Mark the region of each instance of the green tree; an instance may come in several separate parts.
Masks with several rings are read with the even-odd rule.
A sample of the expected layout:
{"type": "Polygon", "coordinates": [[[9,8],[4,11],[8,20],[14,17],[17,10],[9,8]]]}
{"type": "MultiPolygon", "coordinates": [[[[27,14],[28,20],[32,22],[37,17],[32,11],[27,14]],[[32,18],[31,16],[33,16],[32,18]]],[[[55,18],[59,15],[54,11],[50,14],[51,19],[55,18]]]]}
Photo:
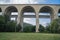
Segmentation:
{"type": "Polygon", "coordinates": [[[60,33],[60,19],[56,19],[54,20],[53,20],[49,26],[48,25],[46,29],[50,32],[53,33],[60,33]]]}
{"type": "Polygon", "coordinates": [[[27,26],[23,28],[23,31],[26,32],[35,32],[35,26],[27,26]]]}
{"type": "Polygon", "coordinates": [[[44,32],[45,29],[44,26],[40,25],[39,26],[39,32],[44,32]]]}
{"type": "Polygon", "coordinates": [[[0,16],[0,32],[4,31],[5,27],[4,29],[5,23],[5,21],[3,16],[0,16]]]}
{"type": "Polygon", "coordinates": [[[6,25],[6,27],[5,31],[10,32],[15,32],[16,23],[13,21],[8,21],[6,25]]]}
{"type": "Polygon", "coordinates": [[[16,32],[22,31],[21,30],[22,28],[20,24],[19,24],[17,25],[16,26],[16,32]]]}
{"type": "Polygon", "coordinates": [[[16,25],[16,22],[12,21],[10,21],[10,18],[6,15],[2,16],[0,16],[0,32],[13,32],[18,31],[22,28],[21,27],[20,25],[16,25]]]}
{"type": "Polygon", "coordinates": [[[5,20],[5,22],[6,24],[9,20],[10,22],[10,17],[9,16],[5,14],[4,16],[5,20]]]}

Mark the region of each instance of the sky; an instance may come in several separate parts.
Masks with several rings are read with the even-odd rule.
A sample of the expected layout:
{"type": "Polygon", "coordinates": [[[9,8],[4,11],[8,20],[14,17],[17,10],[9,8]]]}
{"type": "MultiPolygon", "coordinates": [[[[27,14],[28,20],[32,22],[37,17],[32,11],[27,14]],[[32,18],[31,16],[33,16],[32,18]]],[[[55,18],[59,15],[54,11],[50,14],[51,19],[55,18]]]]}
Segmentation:
{"type": "Polygon", "coordinates": [[[4,4],[2,3],[7,4],[60,4],[60,0],[0,0],[0,4],[4,4]]]}
{"type": "MultiPolygon", "coordinates": [[[[0,0],[0,4],[60,4],[60,0],[0,0]]],[[[39,23],[45,26],[48,24],[46,23],[50,23],[50,18],[46,19],[47,18],[40,18],[39,21],[39,23]]],[[[34,18],[24,18],[24,22],[29,23],[35,25],[37,23],[35,21],[37,20],[34,18]]]]}

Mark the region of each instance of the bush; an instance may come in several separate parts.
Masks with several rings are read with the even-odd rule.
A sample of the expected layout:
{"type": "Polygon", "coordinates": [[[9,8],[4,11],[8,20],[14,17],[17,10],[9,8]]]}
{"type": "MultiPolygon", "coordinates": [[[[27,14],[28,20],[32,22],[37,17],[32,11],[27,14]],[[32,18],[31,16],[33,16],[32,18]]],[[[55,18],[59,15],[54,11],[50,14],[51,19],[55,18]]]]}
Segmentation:
{"type": "Polygon", "coordinates": [[[20,29],[21,31],[21,27],[20,24],[16,25],[16,22],[12,21],[9,21],[9,17],[6,15],[2,16],[0,16],[0,32],[13,32],[17,31],[17,33],[20,29]]]}
{"type": "Polygon", "coordinates": [[[5,32],[15,32],[16,23],[14,21],[10,21],[8,22],[7,23],[5,28],[5,32]]]}
{"type": "Polygon", "coordinates": [[[39,32],[44,32],[45,30],[44,26],[40,25],[39,26],[39,32]]]}
{"type": "Polygon", "coordinates": [[[27,26],[23,28],[23,32],[35,32],[35,26],[27,26]]]}
{"type": "Polygon", "coordinates": [[[51,24],[45,29],[51,33],[60,33],[60,19],[56,19],[51,22],[51,24]]]}
{"type": "Polygon", "coordinates": [[[4,31],[5,21],[3,16],[0,16],[0,32],[3,32],[4,31]]]}
{"type": "Polygon", "coordinates": [[[16,27],[16,32],[17,32],[21,31],[22,28],[20,24],[19,23],[16,27]]]}

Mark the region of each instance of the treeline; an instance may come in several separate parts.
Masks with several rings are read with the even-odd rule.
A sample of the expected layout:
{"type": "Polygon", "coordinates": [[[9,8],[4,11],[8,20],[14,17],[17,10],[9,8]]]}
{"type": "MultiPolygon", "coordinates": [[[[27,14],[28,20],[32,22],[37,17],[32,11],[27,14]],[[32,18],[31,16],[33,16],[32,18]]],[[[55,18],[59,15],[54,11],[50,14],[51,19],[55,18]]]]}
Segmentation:
{"type": "MultiPolygon", "coordinates": [[[[0,32],[19,32],[20,30],[20,33],[22,28],[19,23],[17,26],[16,22],[12,21],[11,22],[9,18],[6,14],[5,16],[0,16],[0,32]]],[[[60,19],[56,19],[54,20],[50,23],[50,24],[45,27],[43,25],[39,25],[39,29],[38,29],[40,33],[60,33],[60,19]]],[[[27,26],[23,27],[23,32],[35,32],[36,30],[36,26],[32,26],[31,24],[31,26],[27,26]]]]}
{"type": "Polygon", "coordinates": [[[0,32],[18,32],[21,28],[21,26],[20,25],[16,25],[16,22],[12,21],[9,21],[9,17],[5,15],[6,16],[0,16],[0,32]]]}

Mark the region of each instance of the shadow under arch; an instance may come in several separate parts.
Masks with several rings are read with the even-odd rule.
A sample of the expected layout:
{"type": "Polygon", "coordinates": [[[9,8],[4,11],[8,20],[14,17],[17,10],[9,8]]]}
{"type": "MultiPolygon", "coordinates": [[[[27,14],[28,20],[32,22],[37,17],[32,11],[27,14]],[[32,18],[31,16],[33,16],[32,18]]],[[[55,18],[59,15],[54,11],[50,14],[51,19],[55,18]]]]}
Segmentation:
{"type": "Polygon", "coordinates": [[[2,9],[0,7],[0,15],[2,15],[2,9]]]}
{"type": "MultiPolygon", "coordinates": [[[[53,20],[54,16],[53,16],[54,15],[53,12],[55,11],[53,9],[52,7],[49,6],[43,6],[43,7],[41,7],[41,9],[39,10],[39,13],[42,13],[42,17],[41,14],[40,14],[41,18],[46,19],[46,20],[43,21],[46,21],[47,19],[50,20],[49,22],[51,22],[53,20]]],[[[48,21],[47,22],[48,22],[48,21]]]]}
{"type": "Polygon", "coordinates": [[[28,12],[34,12],[35,14],[35,9],[31,6],[26,6],[22,8],[21,13],[28,12]]]}
{"type": "Polygon", "coordinates": [[[53,12],[53,8],[49,6],[44,6],[38,11],[43,13],[45,12],[48,13],[50,12],[51,14],[53,12]]]}
{"type": "Polygon", "coordinates": [[[2,9],[0,7],[0,12],[2,12],[2,9]]]}
{"type": "Polygon", "coordinates": [[[58,9],[58,16],[60,19],[60,9],[58,9]]]}
{"type": "MultiPolygon", "coordinates": [[[[24,26],[23,22],[24,18],[24,13],[29,13],[27,14],[32,13],[30,14],[34,13],[35,14],[36,13],[34,8],[31,6],[24,6],[21,11],[21,15],[20,13],[21,17],[21,20],[20,18],[22,29],[23,32],[23,24],[24,26]]],[[[36,16],[35,15],[35,17],[36,17],[36,16]]]]}
{"type": "MultiPolygon", "coordinates": [[[[5,10],[4,16],[5,15],[7,15],[9,18],[9,22],[10,20],[12,11],[13,12],[18,12],[17,8],[14,6],[8,6],[5,10]]],[[[16,17],[17,17],[17,16],[16,15],[16,17]]],[[[17,21],[17,20],[16,19],[16,21],[17,21]]]]}

